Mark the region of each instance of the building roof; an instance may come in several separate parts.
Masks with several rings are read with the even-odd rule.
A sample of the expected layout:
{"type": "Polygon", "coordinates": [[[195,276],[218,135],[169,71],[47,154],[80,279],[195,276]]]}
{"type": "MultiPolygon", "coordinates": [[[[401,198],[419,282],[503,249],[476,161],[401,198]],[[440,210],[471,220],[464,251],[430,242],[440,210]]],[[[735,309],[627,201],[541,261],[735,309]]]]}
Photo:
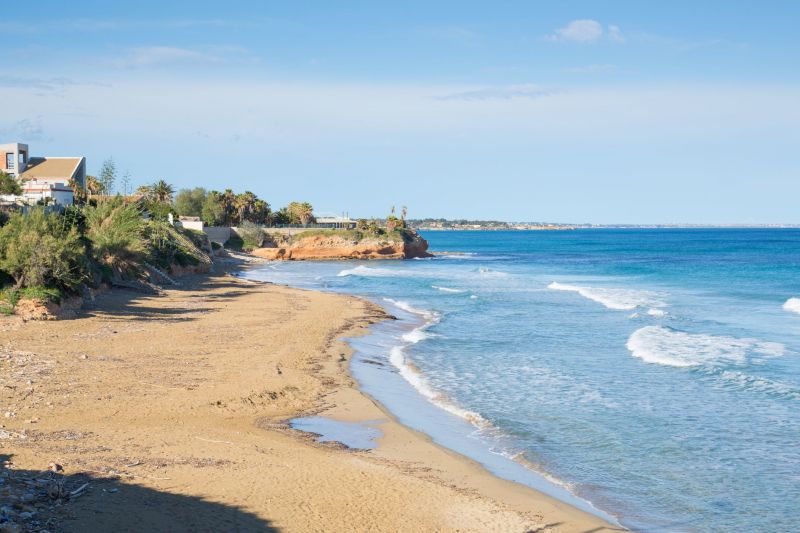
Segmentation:
{"type": "Polygon", "coordinates": [[[73,178],[83,159],[82,157],[32,157],[28,161],[25,171],[21,173],[20,178],[24,180],[37,179],[63,179],[66,181],[73,178]]]}

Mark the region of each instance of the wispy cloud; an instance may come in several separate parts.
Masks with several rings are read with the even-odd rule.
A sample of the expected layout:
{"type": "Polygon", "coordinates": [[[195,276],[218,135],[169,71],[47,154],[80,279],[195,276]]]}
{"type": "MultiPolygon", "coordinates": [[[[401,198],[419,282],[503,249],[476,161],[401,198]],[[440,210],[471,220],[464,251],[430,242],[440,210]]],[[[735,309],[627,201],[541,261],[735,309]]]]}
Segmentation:
{"type": "Polygon", "coordinates": [[[474,101],[524,99],[535,99],[550,96],[564,92],[563,90],[551,88],[533,84],[521,84],[502,87],[491,87],[465,91],[452,93],[438,97],[439,100],[451,100],[474,101]]]}
{"type": "Polygon", "coordinates": [[[73,81],[67,78],[30,78],[8,77],[0,77],[0,87],[19,88],[36,90],[41,91],[55,91],[60,90],[69,85],[74,85],[73,81]]]}
{"type": "Polygon", "coordinates": [[[45,29],[49,32],[71,32],[75,31],[92,32],[98,32],[147,29],[174,30],[196,28],[217,28],[253,25],[256,21],[236,21],[221,19],[199,19],[189,18],[167,19],[111,19],[89,18],[70,18],[64,19],[37,20],[35,24],[27,22],[11,22],[3,25],[3,32],[22,34],[38,33],[45,29]]]}
{"type": "Polygon", "coordinates": [[[131,68],[170,65],[181,64],[214,64],[253,63],[258,62],[259,58],[246,49],[239,47],[222,47],[218,46],[198,48],[186,48],[170,46],[146,46],[132,48],[125,50],[121,57],[116,58],[111,61],[114,66],[126,68],[131,68]]]}
{"type": "Polygon", "coordinates": [[[23,142],[33,140],[40,140],[44,138],[44,129],[42,125],[42,117],[38,116],[31,119],[24,119],[17,121],[5,128],[0,129],[0,134],[3,138],[15,140],[20,140],[23,142]]]}
{"type": "Polygon", "coordinates": [[[564,27],[556,29],[553,34],[547,35],[544,39],[553,42],[566,42],[587,44],[599,42],[603,40],[619,43],[625,42],[625,38],[619,26],[614,25],[610,25],[606,28],[598,21],[591,19],[578,19],[570,22],[564,27]]]}

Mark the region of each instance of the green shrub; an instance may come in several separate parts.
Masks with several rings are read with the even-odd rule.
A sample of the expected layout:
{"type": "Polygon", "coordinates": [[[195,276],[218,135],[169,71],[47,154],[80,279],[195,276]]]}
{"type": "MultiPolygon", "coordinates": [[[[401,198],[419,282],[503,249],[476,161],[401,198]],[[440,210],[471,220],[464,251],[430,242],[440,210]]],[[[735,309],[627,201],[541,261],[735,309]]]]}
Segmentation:
{"type": "Polygon", "coordinates": [[[8,286],[0,291],[0,314],[9,315],[13,313],[18,301],[22,298],[39,300],[47,302],[60,303],[62,299],[62,292],[56,288],[37,286],[18,289],[8,286]]]}
{"type": "Polygon", "coordinates": [[[0,230],[0,268],[13,279],[17,288],[41,286],[54,287],[70,292],[77,292],[79,286],[86,278],[87,264],[85,246],[76,228],[65,224],[62,216],[52,213],[47,213],[42,209],[33,209],[27,214],[14,213],[0,230]]]}
{"type": "Polygon", "coordinates": [[[244,221],[238,228],[237,232],[241,238],[242,242],[242,248],[249,251],[263,246],[265,235],[260,226],[248,221],[244,221]]]}
{"type": "Polygon", "coordinates": [[[229,238],[224,244],[225,249],[237,250],[239,251],[243,249],[244,245],[244,241],[239,235],[232,231],[229,238]]]}
{"type": "Polygon", "coordinates": [[[156,265],[167,270],[173,265],[187,266],[198,264],[209,260],[204,252],[198,248],[191,238],[166,222],[151,220],[146,223],[145,230],[145,236],[149,252],[149,258],[156,265]]]}
{"type": "Polygon", "coordinates": [[[144,238],[144,222],[137,206],[116,199],[98,203],[97,207],[89,206],[84,209],[86,232],[86,236],[90,243],[92,257],[106,277],[117,278],[131,278],[141,274],[143,262],[147,255],[147,244],[144,238]]]}

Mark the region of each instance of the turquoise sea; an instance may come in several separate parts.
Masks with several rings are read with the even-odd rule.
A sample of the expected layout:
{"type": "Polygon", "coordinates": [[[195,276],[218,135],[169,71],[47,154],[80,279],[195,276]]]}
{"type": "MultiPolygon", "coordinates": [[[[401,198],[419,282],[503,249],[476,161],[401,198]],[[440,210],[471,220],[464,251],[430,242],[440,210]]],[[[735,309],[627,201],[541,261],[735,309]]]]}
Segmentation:
{"type": "Polygon", "coordinates": [[[433,251],[448,252],[431,259],[396,262],[272,262],[244,274],[254,279],[361,295],[382,305],[399,319],[375,326],[371,334],[351,341],[357,352],[351,370],[365,391],[386,405],[402,422],[428,433],[436,441],[481,462],[499,475],[526,483],[640,531],[800,531],[800,229],[590,229],[553,232],[425,232],[433,251]]]}

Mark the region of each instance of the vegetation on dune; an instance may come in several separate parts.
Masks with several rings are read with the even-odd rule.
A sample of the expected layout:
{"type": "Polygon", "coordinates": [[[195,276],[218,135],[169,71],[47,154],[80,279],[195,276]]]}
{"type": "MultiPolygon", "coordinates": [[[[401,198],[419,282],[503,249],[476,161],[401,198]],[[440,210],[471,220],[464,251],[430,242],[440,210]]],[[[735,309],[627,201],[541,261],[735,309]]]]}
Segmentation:
{"type": "MultiPolygon", "coordinates": [[[[237,230],[225,244],[226,248],[250,250],[262,247],[270,237],[262,230],[265,225],[307,225],[315,221],[313,206],[309,203],[296,201],[273,212],[269,203],[250,192],[208,191],[200,187],[177,191],[163,179],[138,187],[132,196],[126,196],[131,185],[129,173],[125,173],[121,182],[125,195],[112,196],[117,182],[117,167],[112,157],[104,161],[97,177],[87,174],[85,184],[73,182],[75,205],[11,209],[0,212],[0,313],[11,312],[21,297],[57,302],[64,296],[74,295],[104,282],[132,287],[140,286],[152,279],[170,281],[160,269],[168,272],[175,268],[211,263],[209,253],[216,248],[203,233],[177,227],[171,223],[171,215],[200,217],[208,225],[237,226],[237,230]]],[[[405,210],[397,218],[393,207],[384,230],[376,220],[359,219],[355,229],[310,229],[292,237],[280,237],[282,244],[293,243],[314,236],[337,237],[353,242],[373,238],[385,243],[413,240],[413,233],[406,229],[405,210]]],[[[0,171],[0,194],[19,195],[22,191],[18,180],[0,171]]]]}
{"type": "Polygon", "coordinates": [[[28,299],[33,299],[46,302],[60,303],[62,299],[62,292],[56,288],[39,286],[18,289],[13,287],[7,287],[0,290],[0,314],[8,315],[12,314],[19,300],[23,298],[28,299]]]}
{"type": "Polygon", "coordinates": [[[31,208],[12,213],[5,223],[0,220],[0,312],[11,313],[21,297],[58,302],[62,296],[79,294],[84,287],[106,282],[128,286],[141,286],[155,274],[158,282],[165,278],[157,269],[169,271],[173,268],[211,262],[204,250],[209,247],[205,234],[175,227],[167,221],[168,215],[175,211],[171,202],[172,186],[162,181],[147,187],[147,196],[104,198],[103,193],[109,185],[113,168],[105,164],[105,183],[98,179],[87,180],[97,195],[79,199],[87,203],[59,209],[31,208]]]}
{"type": "Polygon", "coordinates": [[[189,230],[180,230],[166,222],[151,220],[145,225],[144,232],[148,251],[147,258],[156,266],[163,269],[168,269],[174,265],[183,267],[197,265],[203,262],[210,262],[209,258],[201,248],[201,242],[205,242],[205,235],[198,236],[189,230]]]}
{"type": "Polygon", "coordinates": [[[42,286],[51,287],[74,293],[86,279],[87,265],[86,247],[76,227],[69,224],[62,215],[46,213],[44,209],[34,209],[27,215],[14,213],[0,230],[0,269],[13,279],[15,288],[42,286]]]}
{"type": "Polygon", "coordinates": [[[118,279],[134,277],[142,272],[142,264],[146,257],[147,249],[144,233],[145,224],[136,205],[116,199],[100,203],[96,206],[87,206],[84,210],[86,237],[90,243],[91,257],[106,275],[118,279]]]}
{"type": "Polygon", "coordinates": [[[238,228],[238,234],[242,240],[242,248],[245,250],[252,250],[263,246],[265,239],[265,234],[261,227],[248,221],[244,221],[238,228]]]}

